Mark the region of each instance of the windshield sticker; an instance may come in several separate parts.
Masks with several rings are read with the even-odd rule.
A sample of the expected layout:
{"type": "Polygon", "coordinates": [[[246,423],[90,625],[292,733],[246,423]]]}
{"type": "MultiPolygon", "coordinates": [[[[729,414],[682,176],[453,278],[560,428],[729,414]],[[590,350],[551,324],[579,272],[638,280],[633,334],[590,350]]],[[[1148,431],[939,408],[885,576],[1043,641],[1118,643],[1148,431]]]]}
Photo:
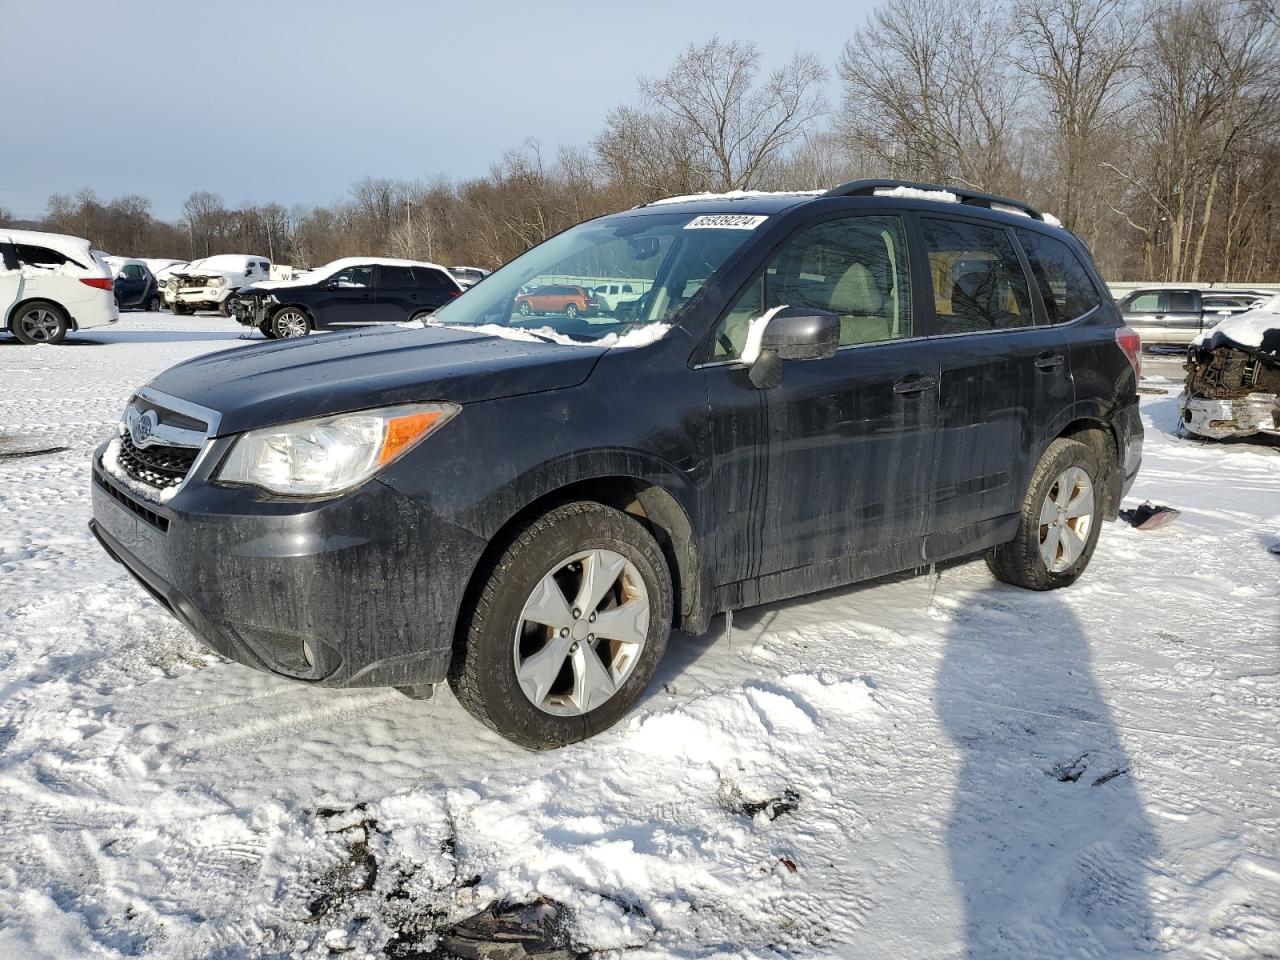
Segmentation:
{"type": "Polygon", "coordinates": [[[764,215],[741,215],[725,214],[721,215],[706,215],[698,216],[685,225],[684,229],[726,229],[753,230],[769,218],[764,215]]]}

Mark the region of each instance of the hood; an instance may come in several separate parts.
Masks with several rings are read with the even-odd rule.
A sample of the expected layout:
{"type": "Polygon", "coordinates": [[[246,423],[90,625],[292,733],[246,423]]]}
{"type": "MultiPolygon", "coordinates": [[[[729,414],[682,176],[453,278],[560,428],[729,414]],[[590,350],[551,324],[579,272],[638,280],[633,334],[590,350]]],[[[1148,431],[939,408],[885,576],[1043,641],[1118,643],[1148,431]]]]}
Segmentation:
{"type": "Polygon", "coordinates": [[[168,369],[150,382],[152,388],[221,413],[220,435],[283,422],[406,402],[448,400],[462,404],[571,387],[584,381],[604,351],[597,347],[512,340],[458,328],[428,327],[413,329],[394,327],[315,336],[239,348],[198,357],[168,369]]]}
{"type": "Polygon", "coordinates": [[[1280,295],[1263,302],[1248,310],[1222,320],[1195,340],[1192,345],[1216,349],[1229,343],[1249,351],[1258,351],[1270,354],[1280,353],[1280,295]]]}
{"type": "Polygon", "coordinates": [[[213,268],[195,267],[184,267],[172,271],[168,276],[173,277],[211,277],[220,276],[226,278],[230,278],[243,276],[241,272],[213,268]]]}

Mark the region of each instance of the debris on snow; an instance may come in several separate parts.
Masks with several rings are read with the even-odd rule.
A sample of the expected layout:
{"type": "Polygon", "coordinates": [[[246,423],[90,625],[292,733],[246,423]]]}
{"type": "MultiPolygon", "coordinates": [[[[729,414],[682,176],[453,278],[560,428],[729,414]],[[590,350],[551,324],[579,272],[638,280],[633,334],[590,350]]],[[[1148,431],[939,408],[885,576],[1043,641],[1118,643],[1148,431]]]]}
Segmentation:
{"type": "Polygon", "coordinates": [[[1119,516],[1132,526],[1145,532],[1150,532],[1167,526],[1181,515],[1181,511],[1167,506],[1153,504],[1149,501],[1145,501],[1136,508],[1119,510],[1119,516]]]}
{"type": "Polygon", "coordinates": [[[581,955],[571,950],[567,930],[568,913],[563,905],[543,896],[529,903],[491,904],[483,910],[441,931],[440,946],[446,954],[470,960],[522,960],[526,958],[540,958],[544,960],[570,960],[581,955]]]}

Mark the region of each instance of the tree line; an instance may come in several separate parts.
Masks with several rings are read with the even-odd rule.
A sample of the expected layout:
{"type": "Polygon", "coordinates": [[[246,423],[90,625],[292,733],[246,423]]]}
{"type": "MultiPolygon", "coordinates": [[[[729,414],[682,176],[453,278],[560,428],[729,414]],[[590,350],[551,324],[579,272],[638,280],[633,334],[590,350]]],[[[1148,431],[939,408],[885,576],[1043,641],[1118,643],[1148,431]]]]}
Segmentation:
{"type": "Polygon", "coordinates": [[[547,146],[532,140],[508,152],[481,176],[458,180],[361,179],[340,201],[320,206],[228,205],[214,193],[193,192],[177,222],[158,220],[140,195],[102,201],[91,190],[50,196],[42,228],[86,236],[103,249],[124,255],[192,258],[225,252],[266,254],[275,261],[308,267],[348,255],[385,255],[494,268],[575,222],[665,196],[706,191],[818,189],[860,177],[891,177],[959,185],[1027,200],[1057,216],[1090,244],[1105,276],[1117,279],[1256,282],[1280,280],[1280,17],[1272,0],[1003,0],[959,6],[947,0],[884,0],[853,33],[833,66],[801,51],[770,71],[755,45],[716,38],[687,47],[662,75],[639,79],[636,101],[616,107],[590,144],[547,146]]]}

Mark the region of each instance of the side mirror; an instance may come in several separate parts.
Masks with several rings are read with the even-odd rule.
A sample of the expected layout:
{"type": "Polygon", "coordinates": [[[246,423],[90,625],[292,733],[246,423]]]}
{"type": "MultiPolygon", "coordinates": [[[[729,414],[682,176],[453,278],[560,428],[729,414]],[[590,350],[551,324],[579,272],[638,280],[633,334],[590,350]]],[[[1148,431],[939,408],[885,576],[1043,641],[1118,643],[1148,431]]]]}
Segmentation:
{"type": "Polygon", "coordinates": [[[795,361],[823,359],[833,356],[839,345],[840,326],[839,317],[833,312],[812,308],[784,307],[772,316],[762,334],[759,354],[749,373],[753,385],[763,390],[781,384],[781,361],[788,360],[795,361]]]}

